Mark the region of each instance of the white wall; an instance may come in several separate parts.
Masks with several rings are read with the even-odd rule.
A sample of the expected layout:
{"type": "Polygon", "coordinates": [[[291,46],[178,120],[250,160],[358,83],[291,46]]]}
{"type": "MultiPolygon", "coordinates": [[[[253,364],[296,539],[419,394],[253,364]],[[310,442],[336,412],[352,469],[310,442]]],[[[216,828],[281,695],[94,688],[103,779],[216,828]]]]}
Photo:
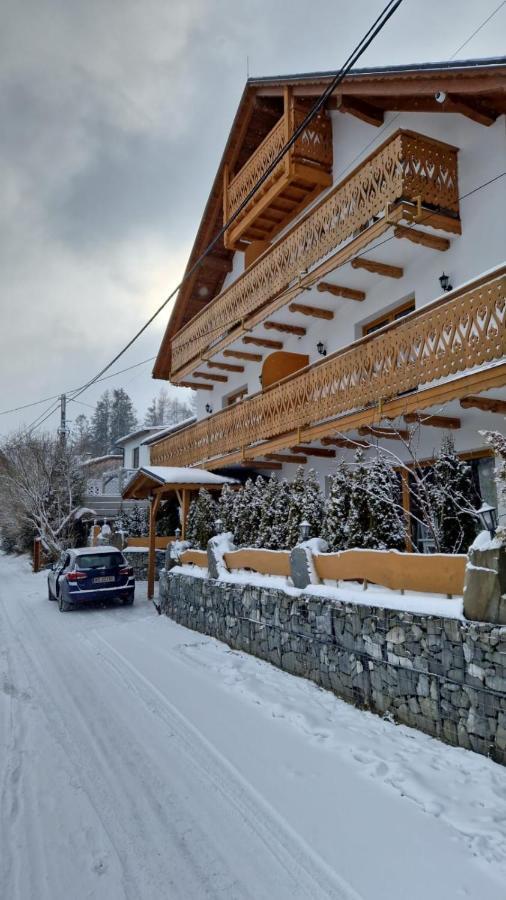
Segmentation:
{"type": "Polygon", "coordinates": [[[150,464],[149,456],[149,447],[140,445],[141,436],[140,438],[130,440],[123,445],[124,453],[124,468],[135,468],[133,458],[134,450],[137,446],[139,449],[139,466],[145,466],[150,464]]]}

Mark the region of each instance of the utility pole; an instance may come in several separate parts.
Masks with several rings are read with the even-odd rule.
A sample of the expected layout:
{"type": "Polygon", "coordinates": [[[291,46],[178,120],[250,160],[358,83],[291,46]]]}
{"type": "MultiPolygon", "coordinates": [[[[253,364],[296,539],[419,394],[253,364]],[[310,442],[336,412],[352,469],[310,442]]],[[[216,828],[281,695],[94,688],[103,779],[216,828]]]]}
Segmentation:
{"type": "Polygon", "coordinates": [[[63,449],[65,449],[66,445],[67,430],[66,415],[66,394],[62,393],[60,396],[60,426],[58,430],[60,438],[60,442],[63,449]]]}

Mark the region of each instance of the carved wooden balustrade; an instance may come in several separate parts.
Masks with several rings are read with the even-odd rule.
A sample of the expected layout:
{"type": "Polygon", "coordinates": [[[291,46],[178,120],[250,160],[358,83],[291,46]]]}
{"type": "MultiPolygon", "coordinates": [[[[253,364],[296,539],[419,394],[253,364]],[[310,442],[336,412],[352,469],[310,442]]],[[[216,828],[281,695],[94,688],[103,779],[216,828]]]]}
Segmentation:
{"type": "Polygon", "coordinates": [[[285,289],[305,271],[314,266],[362,227],[366,226],[373,216],[381,214],[387,205],[403,200],[414,202],[418,200],[425,206],[445,211],[459,217],[457,148],[410,131],[399,130],[388,139],[344,180],[340,183],[278,242],[228,288],[218,296],[174,336],[171,345],[172,356],[171,377],[177,381],[177,372],[194,358],[198,359],[231,329],[285,289]]]}
{"type": "Polygon", "coordinates": [[[152,464],[189,465],[223,455],[298,428],[306,427],[351,411],[363,409],[416,388],[506,356],[506,266],[457,292],[425,307],[338,352],[262,393],[257,394],[226,410],[221,411],[157,444],[152,451],[152,464]]]}
{"type": "MultiPolygon", "coordinates": [[[[331,121],[323,110],[309,124],[286,154],[269,175],[261,190],[245,208],[241,215],[241,219],[247,216],[248,212],[276,181],[286,177],[287,183],[306,171],[309,180],[319,166],[327,173],[331,170],[333,157],[331,121]],[[315,167],[307,170],[297,170],[297,164],[315,167]]],[[[291,107],[276,124],[249,159],[233,179],[229,181],[226,174],[224,185],[224,221],[228,220],[236,211],[276,158],[295,129],[299,127],[307,113],[307,107],[299,104],[291,107]]],[[[237,231],[237,223],[233,231],[237,231]]]]}

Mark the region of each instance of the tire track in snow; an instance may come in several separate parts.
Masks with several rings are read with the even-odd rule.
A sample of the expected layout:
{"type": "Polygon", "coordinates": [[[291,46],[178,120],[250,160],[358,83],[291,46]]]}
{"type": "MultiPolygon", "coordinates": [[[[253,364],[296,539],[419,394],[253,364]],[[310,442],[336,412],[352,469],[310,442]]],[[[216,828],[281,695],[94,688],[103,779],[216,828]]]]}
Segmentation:
{"type": "Polygon", "coordinates": [[[105,638],[96,631],[95,636],[130,674],[130,678],[124,676],[131,690],[136,689],[131,677],[142,686],[138,691],[140,696],[151,694],[144,701],[150,705],[153,713],[178,734],[178,739],[184,743],[187,756],[212,784],[217,792],[225,796],[235,806],[242,818],[248,821],[270,852],[274,853],[287,872],[295,871],[298,885],[307,891],[307,897],[325,896],[339,900],[362,900],[356,891],[340,877],[274,809],[187,717],[182,714],[152,682],[105,638]],[[320,893],[315,893],[316,885],[320,893]]]}

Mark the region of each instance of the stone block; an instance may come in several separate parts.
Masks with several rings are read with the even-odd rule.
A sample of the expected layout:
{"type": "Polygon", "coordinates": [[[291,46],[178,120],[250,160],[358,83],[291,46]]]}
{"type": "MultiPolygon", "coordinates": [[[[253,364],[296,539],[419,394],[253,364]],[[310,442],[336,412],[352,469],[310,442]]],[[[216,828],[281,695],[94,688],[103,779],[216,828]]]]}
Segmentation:
{"type": "Polygon", "coordinates": [[[464,613],[469,620],[506,624],[506,548],[500,545],[499,540],[490,541],[490,548],[481,550],[471,547],[469,551],[469,561],[466,571],[466,576],[464,588],[464,613]]]}

